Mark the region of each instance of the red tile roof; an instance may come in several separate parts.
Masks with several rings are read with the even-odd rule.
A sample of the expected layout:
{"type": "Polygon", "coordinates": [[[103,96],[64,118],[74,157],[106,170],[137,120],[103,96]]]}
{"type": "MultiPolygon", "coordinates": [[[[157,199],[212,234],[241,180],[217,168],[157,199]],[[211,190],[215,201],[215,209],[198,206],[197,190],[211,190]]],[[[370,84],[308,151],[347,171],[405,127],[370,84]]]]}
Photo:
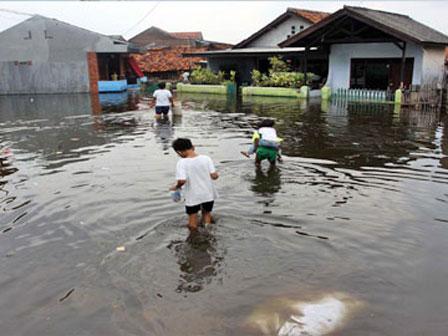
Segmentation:
{"type": "Polygon", "coordinates": [[[195,63],[206,60],[201,57],[190,57],[186,58],[182,57],[183,53],[199,52],[206,51],[208,48],[198,48],[181,46],[179,47],[163,48],[150,50],[142,55],[133,55],[139,66],[144,72],[151,73],[174,71],[182,71],[194,69],[195,63]]]}
{"type": "Polygon", "coordinates": [[[174,37],[181,39],[193,39],[202,40],[203,38],[202,32],[171,32],[170,35],[172,35],[174,37]]]}
{"type": "Polygon", "coordinates": [[[320,21],[326,17],[330,15],[330,13],[317,11],[308,10],[293,8],[288,8],[287,12],[291,12],[306,19],[314,24],[320,21]]]}

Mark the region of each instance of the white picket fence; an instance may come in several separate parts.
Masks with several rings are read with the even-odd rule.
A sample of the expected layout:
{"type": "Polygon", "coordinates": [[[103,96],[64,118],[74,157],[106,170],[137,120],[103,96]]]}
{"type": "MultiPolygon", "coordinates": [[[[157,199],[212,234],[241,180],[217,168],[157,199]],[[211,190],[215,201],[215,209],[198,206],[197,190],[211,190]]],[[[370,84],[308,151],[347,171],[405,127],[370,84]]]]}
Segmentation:
{"type": "Polygon", "coordinates": [[[387,91],[380,90],[360,89],[346,89],[340,88],[333,91],[332,96],[339,98],[357,101],[385,102],[393,99],[393,95],[389,96],[387,91]]]}

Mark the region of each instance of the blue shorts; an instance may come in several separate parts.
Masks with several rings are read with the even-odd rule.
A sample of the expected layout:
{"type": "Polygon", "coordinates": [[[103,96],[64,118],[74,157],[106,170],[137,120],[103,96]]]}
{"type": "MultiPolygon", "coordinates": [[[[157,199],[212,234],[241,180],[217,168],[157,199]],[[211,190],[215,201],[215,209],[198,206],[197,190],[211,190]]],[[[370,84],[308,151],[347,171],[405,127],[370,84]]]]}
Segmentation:
{"type": "Polygon", "coordinates": [[[155,106],[155,113],[158,114],[168,114],[169,110],[170,107],[168,106],[155,106]]]}

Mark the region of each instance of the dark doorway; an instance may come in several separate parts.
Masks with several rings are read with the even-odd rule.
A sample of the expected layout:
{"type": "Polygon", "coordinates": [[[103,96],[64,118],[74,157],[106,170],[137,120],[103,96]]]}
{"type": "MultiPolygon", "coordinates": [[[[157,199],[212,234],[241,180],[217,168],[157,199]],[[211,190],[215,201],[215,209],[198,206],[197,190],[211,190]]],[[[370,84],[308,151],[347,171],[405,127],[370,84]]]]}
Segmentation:
{"type": "MultiPolygon", "coordinates": [[[[386,90],[389,88],[391,90],[395,90],[400,86],[401,58],[386,58],[382,59],[351,59],[350,89],[359,89],[363,88],[367,89],[386,90]]],[[[404,75],[404,87],[408,87],[412,82],[412,77],[414,58],[407,58],[405,62],[404,75]]]]}

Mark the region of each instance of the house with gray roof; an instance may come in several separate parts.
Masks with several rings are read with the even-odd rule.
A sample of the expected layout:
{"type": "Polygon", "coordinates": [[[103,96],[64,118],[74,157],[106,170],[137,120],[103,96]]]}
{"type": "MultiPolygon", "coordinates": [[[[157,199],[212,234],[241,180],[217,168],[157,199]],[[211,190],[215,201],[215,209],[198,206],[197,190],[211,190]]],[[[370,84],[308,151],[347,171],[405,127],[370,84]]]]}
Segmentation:
{"type": "Polygon", "coordinates": [[[447,36],[405,15],[359,7],[345,6],[343,8],[310,27],[292,36],[278,45],[283,48],[304,48],[306,56],[314,49],[327,54],[328,62],[328,72],[327,85],[333,89],[367,89],[392,90],[402,87],[406,88],[417,87],[427,84],[435,85],[441,84],[444,74],[445,48],[448,44],[447,36]]]}
{"type": "Polygon", "coordinates": [[[112,82],[119,85],[124,91],[127,87],[127,78],[138,76],[129,61],[129,53],[139,50],[119,37],[111,37],[74,26],[58,20],[38,15],[34,15],[0,33],[0,94],[38,94],[95,92],[102,91],[102,85],[112,82]]]}

